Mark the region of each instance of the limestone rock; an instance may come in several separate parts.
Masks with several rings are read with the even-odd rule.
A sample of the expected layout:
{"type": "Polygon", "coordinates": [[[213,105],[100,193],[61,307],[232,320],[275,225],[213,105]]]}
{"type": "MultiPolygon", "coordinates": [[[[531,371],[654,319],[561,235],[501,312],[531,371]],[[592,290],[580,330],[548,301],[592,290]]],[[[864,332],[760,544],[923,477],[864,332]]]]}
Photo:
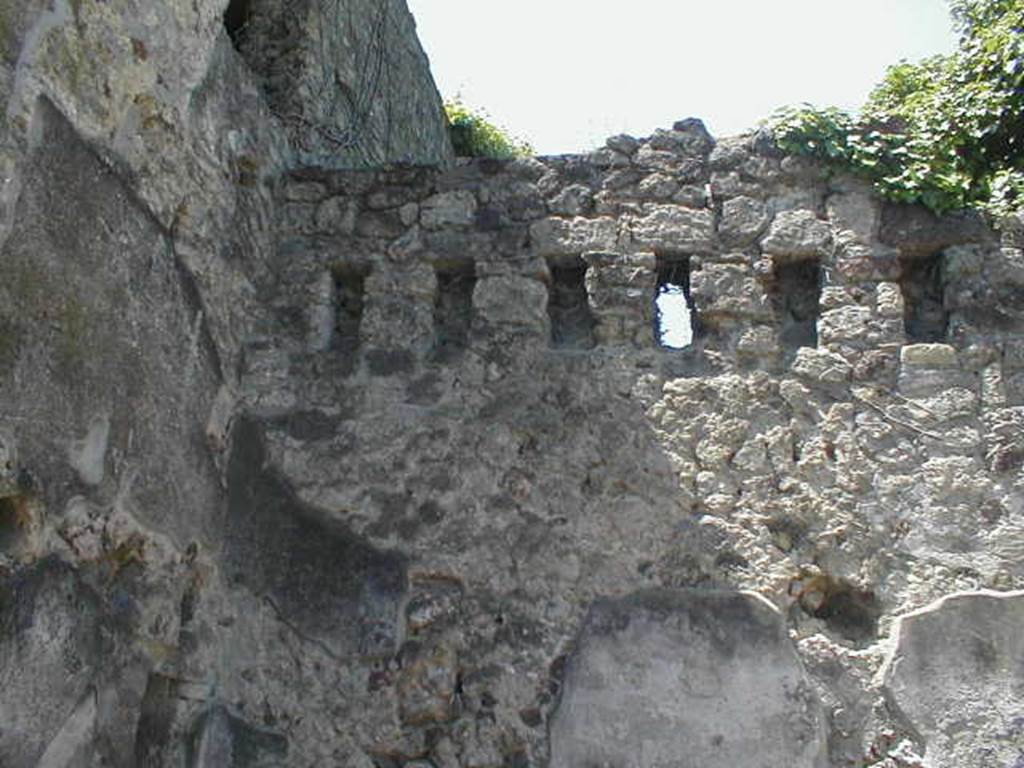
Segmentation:
{"type": "Polygon", "coordinates": [[[767,234],[761,241],[761,247],[764,252],[783,259],[796,259],[824,255],[832,237],[831,229],[827,223],[818,219],[814,212],[809,210],[792,210],[779,212],[775,217],[767,234]]]}
{"type": "Polygon", "coordinates": [[[618,243],[619,226],[617,221],[612,217],[562,219],[553,217],[542,220],[531,225],[530,232],[532,242],[538,253],[545,256],[572,255],[578,256],[587,251],[615,251],[618,243]]]}
{"type": "Polygon", "coordinates": [[[448,226],[467,226],[473,223],[478,204],[473,194],[468,191],[454,191],[435,195],[423,201],[420,214],[421,224],[428,229],[438,229],[448,226]]]}
{"type": "Polygon", "coordinates": [[[694,303],[702,317],[709,318],[720,315],[760,320],[768,320],[772,314],[769,299],[761,282],[756,279],[749,267],[733,264],[721,264],[707,263],[691,275],[691,295],[694,303]]]}
{"type": "Polygon", "coordinates": [[[641,248],[665,251],[673,251],[691,253],[699,253],[711,249],[713,240],[713,214],[706,210],[695,210],[675,205],[647,205],[643,210],[642,214],[633,220],[630,226],[633,242],[641,248]]]}
{"type": "Polygon", "coordinates": [[[1024,742],[1024,728],[1020,716],[1024,703],[1024,592],[1001,593],[986,591],[953,595],[900,619],[896,634],[896,644],[885,666],[885,690],[915,733],[923,740],[927,765],[984,768],[996,765],[1017,765],[1024,742]]]}
{"type": "Polygon", "coordinates": [[[574,768],[606,762],[626,768],[651,768],[678,765],[680,756],[704,768],[733,768],[757,755],[758,764],[775,768],[824,767],[823,715],[777,611],[761,598],[747,594],[691,591],[643,591],[617,600],[601,599],[591,607],[566,670],[563,695],[551,725],[552,768],[574,768]]]}
{"type": "Polygon", "coordinates": [[[768,225],[770,218],[766,205],[761,201],[745,196],[741,196],[727,200],[723,205],[721,219],[719,225],[719,234],[727,245],[736,246],[742,246],[753,242],[768,225]]]}

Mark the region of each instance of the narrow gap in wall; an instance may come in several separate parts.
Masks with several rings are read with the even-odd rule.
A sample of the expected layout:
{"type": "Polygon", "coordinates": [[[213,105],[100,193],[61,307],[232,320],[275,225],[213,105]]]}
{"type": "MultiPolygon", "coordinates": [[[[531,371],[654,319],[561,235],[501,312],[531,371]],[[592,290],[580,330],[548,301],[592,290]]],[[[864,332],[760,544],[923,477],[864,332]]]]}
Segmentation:
{"type": "Polygon", "coordinates": [[[456,354],[467,346],[473,314],[473,295],[476,283],[475,265],[471,260],[456,263],[440,264],[435,267],[437,285],[434,308],[435,353],[443,357],[452,354],[456,354]]]}
{"type": "Polygon", "coordinates": [[[656,258],[657,277],[655,299],[655,339],[660,346],[670,349],[682,349],[691,345],[699,330],[698,316],[690,293],[690,261],[688,256],[677,254],[658,254],[656,258]]]}
{"type": "Polygon", "coordinates": [[[921,258],[901,258],[900,285],[904,301],[904,326],[909,343],[925,343],[946,341],[948,328],[948,313],[945,308],[944,266],[944,257],[941,252],[921,258]]]}
{"type": "Polygon", "coordinates": [[[233,46],[237,51],[241,52],[242,42],[243,37],[252,15],[252,0],[230,0],[223,16],[224,25],[233,46]]]}
{"type": "Polygon", "coordinates": [[[332,339],[332,349],[349,354],[355,352],[359,345],[360,328],[364,311],[365,279],[370,270],[364,266],[352,265],[344,265],[333,268],[334,288],[334,331],[332,339]]]}
{"type": "Polygon", "coordinates": [[[776,263],[774,269],[774,282],[773,301],[776,317],[779,324],[779,336],[784,356],[787,362],[791,361],[800,347],[817,347],[817,321],[820,313],[821,277],[820,261],[816,259],[805,259],[794,261],[776,263]]]}
{"type": "Polygon", "coordinates": [[[549,266],[552,280],[549,288],[548,309],[551,325],[552,345],[559,348],[589,349],[594,347],[594,319],[590,309],[585,282],[587,265],[579,256],[571,259],[550,261],[549,266]]]}

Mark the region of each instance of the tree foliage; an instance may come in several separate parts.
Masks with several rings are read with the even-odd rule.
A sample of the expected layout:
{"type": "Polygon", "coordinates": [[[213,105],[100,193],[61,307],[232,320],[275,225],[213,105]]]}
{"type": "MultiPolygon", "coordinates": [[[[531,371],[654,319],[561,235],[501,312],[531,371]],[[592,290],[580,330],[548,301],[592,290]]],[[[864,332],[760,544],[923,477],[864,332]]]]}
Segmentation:
{"type": "Polygon", "coordinates": [[[806,105],[779,110],[768,123],[781,149],[816,157],[838,169],[853,171],[872,180],[877,190],[890,200],[921,203],[938,212],[972,206],[983,208],[998,216],[1024,210],[1024,0],[951,0],[951,12],[959,37],[959,48],[950,55],[930,57],[919,63],[902,62],[891,67],[858,114],[806,105]]]}
{"type": "Polygon", "coordinates": [[[511,158],[532,155],[533,150],[529,143],[513,136],[506,130],[495,125],[484,112],[472,109],[456,98],[445,103],[445,109],[449,124],[450,133],[456,156],[474,157],[511,158]]]}

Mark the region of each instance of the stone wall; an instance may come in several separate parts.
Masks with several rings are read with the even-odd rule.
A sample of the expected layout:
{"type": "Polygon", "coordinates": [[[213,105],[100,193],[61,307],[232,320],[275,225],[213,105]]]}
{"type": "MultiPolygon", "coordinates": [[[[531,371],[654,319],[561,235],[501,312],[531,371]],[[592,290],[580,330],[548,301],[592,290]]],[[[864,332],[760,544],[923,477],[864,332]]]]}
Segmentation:
{"type": "MultiPolygon", "coordinates": [[[[883,204],[854,179],[829,176],[806,161],[778,155],[760,135],[714,142],[694,120],[639,141],[619,136],[591,155],[463,163],[453,170],[403,169],[370,173],[294,172],[281,187],[277,268],[263,295],[277,316],[247,357],[244,410],[260,424],[267,461],[321,520],[406,557],[407,603],[392,619],[393,661],[364,661],[366,692],[352,700],[345,737],[379,764],[490,765],[736,765],[758,753],[770,765],[919,765],[1013,765],[1021,743],[1011,709],[972,708],[970,732],[949,737],[949,688],[894,685],[911,650],[897,618],[954,592],[996,588],[1007,598],[984,603],[1009,622],[1022,581],[1020,326],[1024,264],[1012,225],[1000,236],[969,215],[939,220],[919,209],[883,204]],[[662,346],[655,300],[668,283],[683,294],[693,339],[680,350],[662,346]]],[[[979,682],[1012,668],[1019,652],[994,617],[982,632],[988,661],[974,661],[963,627],[943,633],[916,668],[985,666],[979,682]]],[[[328,684],[307,690],[316,711],[327,711],[336,695],[328,684]]],[[[261,688],[238,682],[247,699],[261,688]]]]}
{"type": "Polygon", "coordinates": [[[260,81],[272,112],[283,122],[301,163],[332,167],[376,167],[391,163],[445,164],[453,159],[441,101],[415,32],[415,23],[403,0],[231,0],[225,18],[233,43],[260,81]]]}
{"type": "Polygon", "coordinates": [[[14,766],[335,766],[423,768],[557,766],[949,766],[1019,768],[1022,752],[1024,490],[1024,227],[883,204],[858,182],[777,152],[763,134],[716,141],[693,119],[641,140],[618,136],[590,155],[344,171],[323,154],[359,114],[376,150],[359,161],[448,158],[409,17],[400,5],[299,3],[281,25],[282,8],[268,3],[23,3],[4,6],[2,82],[6,101],[0,312],[0,764],[14,766]],[[394,67],[370,109],[352,111],[382,17],[395,37],[394,67]],[[332,68],[355,101],[323,96],[316,79],[332,68]],[[329,9],[351,15],[351,25],[319,27],[329,9]],[[425,125],[394,116],[405,107],[429,118],[425,125]]]}

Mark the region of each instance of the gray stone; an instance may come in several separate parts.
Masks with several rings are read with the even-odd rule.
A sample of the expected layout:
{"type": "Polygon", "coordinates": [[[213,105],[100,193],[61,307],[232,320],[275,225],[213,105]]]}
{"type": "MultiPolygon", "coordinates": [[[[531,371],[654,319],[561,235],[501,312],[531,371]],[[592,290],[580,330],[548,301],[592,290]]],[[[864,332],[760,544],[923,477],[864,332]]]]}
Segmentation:
{"type": "Polygon", "coordinates": [[[775,216],[768,233],[761,241],[761,247],[764,252],[782,259],[795,259],[826,255],[833,234],[827,222],[819,220],[813,211],[807,210],[782,211],[775,216]]]}
{"type": "Polygon", "coordinates": [[[548,202],[549,209],[553,213],[568,216],[576,216],[588,213],[593,207],[593,194],[589,187],[582,185],[572,185],[565,188],[548,202]]]}
{"type": "Polygon", "coordinates": [[[626,155],[632,155],[638,148],[640,143],[637,139],[631,136],[623,134],[610,137],[606,140],[606,145],[611,149],[626,155]]]}
{"type": "Polygon", "coordinates": [[[903,256],[929,256],[950,246],[985,242],[991,240],[991,235],[980,215],[972,212],[955,212],[941,218],[922,206],[887,203],[882,209],[879,238],[882,243],[898,248],[903,256]]]}
{"type": "Polygon", "coordinates": [[[898,621],[895,645],[885,667],[885,691],[925,747],[924,754],[928,765],[974,768],[1018,765],[1024,740],[1024,665],[1024,592],[1001,593],[986,591],[951,595],[898,621]]]}
{"type": "Polygon", "coordinates": [[[630,768],[653,768],[684,765],[705,768],[728,768],[747,763],[755,754],[759,765],[775,767],[825,766],[824,717],[786,633],[781,615],[763,599],[749,594],[689,591],[647,591],[619,599],[601,599],[591,607],[567,666],[562,697],[551,724],[552,768],[608,764],[630,768]]]}
{"type": "Polygon", "coordinates": [[[420,222],[426,229],[440,229],[452,226],[467,226],[473,223],[477,207],[477,200],[471,191],[453,191],[432,196],[422,202],[420,212],[420,222]]]}
{"type": "Polygon", "coordinates": [[[404,2],[380,4],[364,0],[346,0],[340,5],[317,0],[283,3],[272,0],[257,0],[244,6],[231,6],[238,17],[232,43],[261,82],[270,107],[288,129],[293,144],[307,164],[336,167],[363,167],[396,163],[451,163],[453,155],[441,102],[429,70],[429,64],[415,33],[415,22],[404,2]]]}
{"type": "Polygon", "coordinates": [[[746,245],[753,242],[764,230],[771,219],[766,205],[761,201],[744,196],[740,196],[725,201],[722,207],[722,212],[719,224],[719,235],[725,244],[733,247],[746,245]]]}
{"type": "Polygon", "coordinates": [[[615,251],[618,245],[619,235],[619,222],[609,216],[592,219],[577,217],[572,219],[548,218],[535,223],[530,228],[530,234],[533,245],[539,255],[547,256],[570,255],[579,255],[587,251],[615,251]]]}
{"type": "Polygon", "coordinates": [[[767,321],[772,315],[771,305],[762,283],[755,277],[751,269],[744,265],[705,263],[700,269],[691,274],[691,295],[701,317],[709,321],[719,315],[735,318],[744,318],[767,321]]]}
{"type": "Polygon", "coordinates": [[[712,248],[714,233],[713,213],[706,210],[694,210],[681,206],[680,205],[645,205],[641,215],[630,221],[630,230],[634,244],[642,248],[660,251],[670,251],[690,253],[699,253],[708,251],[712,248]]]}

